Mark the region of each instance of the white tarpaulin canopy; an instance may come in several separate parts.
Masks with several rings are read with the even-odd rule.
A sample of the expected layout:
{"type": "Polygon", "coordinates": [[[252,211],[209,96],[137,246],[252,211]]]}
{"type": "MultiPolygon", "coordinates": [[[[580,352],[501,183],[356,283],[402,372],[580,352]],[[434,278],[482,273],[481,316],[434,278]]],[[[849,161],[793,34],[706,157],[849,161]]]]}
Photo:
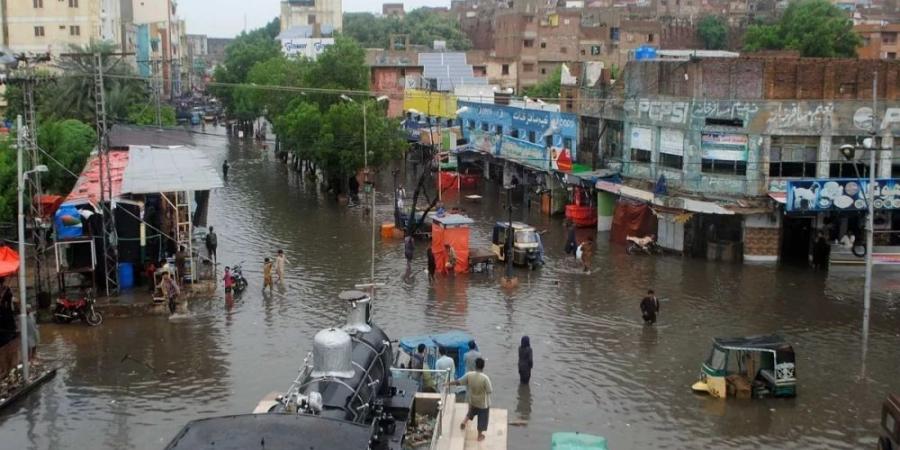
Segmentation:
{"type": "Polygon", "coordinates": [[[223,187],[222,179],[205,154],[199,150],[185,147],[163,148],[153,148],[146,146],[129,146],[129,159],[124,173],[121,192],[125,194],[141,194],[183,191],[203,191],[223,187]]]}

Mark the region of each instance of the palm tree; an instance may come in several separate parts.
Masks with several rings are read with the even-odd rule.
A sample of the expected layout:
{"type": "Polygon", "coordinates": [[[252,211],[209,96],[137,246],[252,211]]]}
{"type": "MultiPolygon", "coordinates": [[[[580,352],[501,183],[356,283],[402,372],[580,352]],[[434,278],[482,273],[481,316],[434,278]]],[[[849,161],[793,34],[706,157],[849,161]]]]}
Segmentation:
{"type": "Polygon", "coordinates": [[[96,121],[95,86],[96,62],[94,55],[100,52],[103,67],[106,109],[110,124],[118,119],[124,120],[127,116],[128,107],[132,104],[149,101],[145,82],[139,79],[127,62],[121,57],[112,55],[117,49],[114,43],[106,41],[93,41],[86,46],[70,45],[70,55],[63,57],[57,65],[62,74],[53,88],[53,94],[48,97],[48,110],[51,115],[62,118],[75,118],[92,125],[96,121]]]}

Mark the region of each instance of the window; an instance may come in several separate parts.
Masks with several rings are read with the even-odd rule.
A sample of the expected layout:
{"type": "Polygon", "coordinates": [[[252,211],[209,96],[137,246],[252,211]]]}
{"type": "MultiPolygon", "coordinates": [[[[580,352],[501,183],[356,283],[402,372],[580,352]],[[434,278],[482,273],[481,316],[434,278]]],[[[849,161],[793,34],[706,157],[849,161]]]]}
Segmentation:
{"type": "Polygon", "coordinates": [[[534,70],[534,64],[532,63],[523,63],[523,72],[533,72],[534,70]]]}
{"type": "Polygon", "coordinates": [[[310,14],[307,19],[308,19],[307,23],[310,25],[314,25],[316,22],[316,15],[312,14],[310,14]]]}
{"type": "Polygon", "coordinates": [[[69,7],[73,8],[77,8],[79,7],[78,0],[69,0],[68,5],[69,3],[69,7]]]}
{"type": "Polygon", "coordinates": [[[510,133],[510,136],[514,138],[519,138],[519,130],[514,128],[513,128],[510,133]]]}
{"type": "Polygon", "coordinates": [[[43,26],[35,26],[34,29],[34,36],[37,37],[41,37],[45,36],[45,31],[43,26]]]}
{"type": "Polygon", "coordinates": [[[647,42],[649,43],[653,43],[654,41],[654,35],[655,34],[651,33],[648,35],[648,39],[647,42]]]}
{"type": "Polygon", "coordinates": [[[833,178],[847,178],[868,177],[869,171],[868,161],[869,157],[868,153],[860,150],[855,151],[854,160],[848,161],[840,152],[840,147],[847,144],[857,146],[856,137],[849,136],[832,137],[832,142],[829,169],[829,176],[833,178]]]}
{"type": "Polygon", "coordinates": [[[542,75],[547,73],[546,70],[546,68],[542,68],[541,67],[540,72],[542,75]]]}
{"type": "Polygon", "coordinates": [[[667,167],[681,170],[683,167],[683,157],[679,155],[675,155],[666,153],[660,153],[660,157],[659,164],[665,167],[667,167]]]}
{"type": "Polygon", "coordinates": [[[897,41],[897,33],[895,32],[883,32],[881,35],[882,39],[882,43],[887,44],[895,44],[897,41]]]}
{"type": "Polygon", "coordinates": [[[586,55],[586,51],[583,47],[581,50],[580,48],[580,54],[582,55],[586,55]]]}
{"type": "Polygon", "coordinates": [[[572,139],[570,138],[564,138],[563,141],[563,148],[571,150],[572,146],[572,139]]]}
{"type": "Polygon", "coordinates": [[[80,36],[80,26],[76,25],[74,25],[69,27],[69,34],[72,36],[80,36]]]}
{"type": "Polygon", "coordinates": [[[481,125],[481,130],[485,132],[489,131],[489,124],[486,122],[482,122],[481,125]]]}
{"type": "Polygon", "coordinates": [[[532,48],[534,44],[534,40],[532,39],[526,39],[525,41],[524,39],[523,46],[526,48],[532,48]]]}
{"type": "Polygon", "coordinates": [[[711,173],[729,175],[737,175],[742,176],[746,175],[747,166],[746,161],[720,160],[716,159],[708,159],[704,158],[701,162],[701,171],[704,173],[711,173]]]}
{"type": "Polygon", "coordinates": [[[495,130],[495,134],[498,135],[502,135],[503,133],[503,126],[501,125],[496,125],[495,130]]]}
{"type": "Polygon", "coordinates": [[[467,123],[467,128],[470,130],[474,130],[475,128],[475,121],[473,120],[468,120],[467,123]]]}
{"type": "Polygon", "coordinates": [[[548,148],[553,146],[553,137],[552,135],[550,136],[544,136],[544,146],[548,148]]]}
{"type": "Polygon", "coordinates": [[[546,42],[541,42],[540,47],[540,48],[545,49],[547,46],[546,42]]]}
{"type": "Polygon", "coordinates": [[[528,131],[528,141],[534,143],[536,143],[536,135],[535,131],[528,131]]]}
{"type": "Polygon", "coordinates": [[[651,151],[636,148],[632,148],[631,159],[633,162],[650,163],[651,161],[651,151]]]}
{"type": "Polygon", "coordinates": [[[566,48],[568,47],[561,47],[560,49],[560,53],[563,54],[567,54],[568,49],[566,48]]]}
{"type": "Polygon", "coordinates": [[[897,55],[896,52],[888,52],[887,55],[887,59],[891,60],[895,60],[897,55]]]}
{"type": "Polygon", "coordinates": [[[613,41],[619,41],[620,36],[620,32],[618,27],[611,27],[610,30],[610,40],[613,41]]]}
{"type": "Polygon", "coordinates": [[[36,8],[43,8],[43,0],[33,0],[33,7],[36,8]]]}
{"type": "Polygon", "coordinates": [[[501,74],[504,75],[509,75],[509,64],[503,64],[501,68],[501,74]]]}
{"type": "Polygon", "coordinates": [[[816,165],[819,141],[819,136],[773,136],[770,148],[770,156],[769,177],[816,177],[816,165]]]}

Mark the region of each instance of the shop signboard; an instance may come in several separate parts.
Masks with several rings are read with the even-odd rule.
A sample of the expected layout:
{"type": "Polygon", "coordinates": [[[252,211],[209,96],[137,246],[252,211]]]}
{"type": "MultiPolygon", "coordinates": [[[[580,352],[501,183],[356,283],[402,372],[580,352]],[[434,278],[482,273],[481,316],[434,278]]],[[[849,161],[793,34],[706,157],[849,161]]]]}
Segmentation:
{"type": "Polygon", "coordinates": [[[682,130],[664,128],[661,130],[659,152],[672,155],[683,156],[684,138],[682,130]]]}
{"type": "Polygon", "coordinates": [[[525,140],[511,138],[504,135],[500,145],[499,156],[506,159],[515,161],[521,164],[543,170],[549,169],[549,162],[547,152],[548,149],[541,145],[532,143],[525,140]]]}
{"type": "Polygon", "coordinates": [[[652,131],[650,128],[638,127],[632,127],[631,132],[631,148],[633,148],[650,151],[653,151],[652,140],[652,131]]]}
{"type": "Polygon", "coordinates": [[[734,161],[746,161],[748,152],[748,136],[743,134],[736,134],[713,132],[705,132],[701,134],[701,141],[702,159],[708,159],[734,161]]]}
{"type": "MultiPolygon", "coordinates": [[[[814,180],[792,180],[787,182],[787,197],[785,206],[786,212],[867,211],[866,193],[869,188],[869,181],[865,179],[816,179],[814,180]]],[[[877,179],[874,186],[874,200],[873,205],[875,210],[895,210],[900,209],[900,179],[877,179]]]]}

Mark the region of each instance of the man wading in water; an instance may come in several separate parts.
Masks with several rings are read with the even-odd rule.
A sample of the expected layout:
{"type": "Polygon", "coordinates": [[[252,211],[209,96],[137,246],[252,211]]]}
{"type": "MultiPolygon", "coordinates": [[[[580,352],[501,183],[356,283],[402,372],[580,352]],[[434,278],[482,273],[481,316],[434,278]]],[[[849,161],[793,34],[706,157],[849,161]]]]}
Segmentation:
{"type": "Polygon", "coordinates": [[[660,303],[653,290],[648,290],[647,296],[643,298],[640,304],[640,307],[645,324],[650,325],[655,324],[660,308],[660,303]]]}

